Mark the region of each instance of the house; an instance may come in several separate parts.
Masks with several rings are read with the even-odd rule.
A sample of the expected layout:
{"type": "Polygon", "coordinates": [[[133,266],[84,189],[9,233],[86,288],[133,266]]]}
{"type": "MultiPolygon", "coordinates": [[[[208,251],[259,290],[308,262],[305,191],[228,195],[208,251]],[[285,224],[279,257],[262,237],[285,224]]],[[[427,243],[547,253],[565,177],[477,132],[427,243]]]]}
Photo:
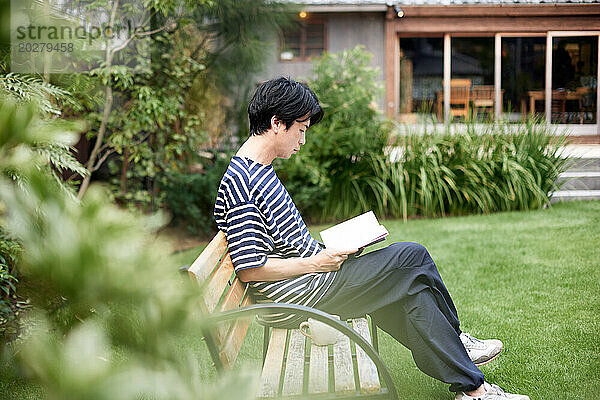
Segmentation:
{"type": "Polygon", "coordinates": [[[480,121],[501,117],[507,120],[518,122],[533,116],[541,117],[553,124],[566,125],[572,135],[600,137],[600,92],[597,87],[600,79],[600,0],[547,1],[543,0],[401,0],[397,2],[369,0],[361,1],[337,0],[295,0],[299,10],[297,27],[281,34],[264,77],[287,75],[298,78],[310,76],[311,59],[324,51],[335,52],[361,44],[373,54],[373,65],[380,68],[386,96],[378,102],[386,115],[404,122],[474,119],[480,121]]]}

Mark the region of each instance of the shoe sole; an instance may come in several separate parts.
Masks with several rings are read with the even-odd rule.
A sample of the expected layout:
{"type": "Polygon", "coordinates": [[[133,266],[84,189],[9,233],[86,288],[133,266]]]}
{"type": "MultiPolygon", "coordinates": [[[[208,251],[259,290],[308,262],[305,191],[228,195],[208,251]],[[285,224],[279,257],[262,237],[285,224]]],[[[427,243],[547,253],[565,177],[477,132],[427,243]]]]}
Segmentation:
{"type": "Polygon", "coordinates": [[[496,359],[501,353],[503,349],[503,345],[500,349],[500,351],[495,355],[489,359],[485,361],[478,363],[474,363],[474,365],[478,367],[489,363],[496,359]]]}

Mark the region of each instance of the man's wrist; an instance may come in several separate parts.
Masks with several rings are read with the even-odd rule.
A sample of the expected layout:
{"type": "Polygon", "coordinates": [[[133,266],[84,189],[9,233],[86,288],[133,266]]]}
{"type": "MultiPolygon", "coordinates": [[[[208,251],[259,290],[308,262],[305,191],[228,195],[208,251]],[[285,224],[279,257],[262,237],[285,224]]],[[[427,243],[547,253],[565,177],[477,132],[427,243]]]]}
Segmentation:
{"type": "Polygon", "coordinates": [[[301,258],[303,267],[305,269],[307,273],[310,273],[317,272],[317,266],[314,259],[314,255],[309,257],[301,258]]]}

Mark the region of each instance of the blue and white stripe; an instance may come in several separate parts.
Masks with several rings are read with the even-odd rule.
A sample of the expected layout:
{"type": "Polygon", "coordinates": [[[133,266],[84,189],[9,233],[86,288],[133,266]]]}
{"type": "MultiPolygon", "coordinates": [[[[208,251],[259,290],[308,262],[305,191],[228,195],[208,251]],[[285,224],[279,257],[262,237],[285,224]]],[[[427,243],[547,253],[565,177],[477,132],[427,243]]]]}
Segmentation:
{"type": "MultiPolygon", "coordinates": [[[[308,257],[318,253],[322,247],[310,234],[294,203],[271,165],[263,165],[246,158],[234,156],[220,183],[215,204],[214,215],[218,228],[226,234],[231,258],[236,271],[263,266],[269,257],[274,258],[308,257]]],[[[250,282],[257,302],[284,302],[313,307],[319,301],[333,282],[336,272],[311,273],[284,280],[272,282],[250,282]]],[[[269,323],[291,322],[295,316],[280,314],[274,314],[263,319],[269,323]]]]}

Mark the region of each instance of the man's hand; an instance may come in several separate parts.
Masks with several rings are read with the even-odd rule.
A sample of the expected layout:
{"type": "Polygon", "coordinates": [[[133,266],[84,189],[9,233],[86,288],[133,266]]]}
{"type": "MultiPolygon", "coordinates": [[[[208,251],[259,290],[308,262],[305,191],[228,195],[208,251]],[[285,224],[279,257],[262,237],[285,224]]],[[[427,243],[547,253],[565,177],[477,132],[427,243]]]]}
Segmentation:
{"type": "Polygon", "coordinates": [[[360,250],[358,249],[348,249],[344,250],[334,249],[326,249],[313,256],[309,257],[309,260],[314,269],[314,272],[323,272],[336,271],[340,269],[342,263],[347,259],[349,255],[356,253],[360,250]]]}

